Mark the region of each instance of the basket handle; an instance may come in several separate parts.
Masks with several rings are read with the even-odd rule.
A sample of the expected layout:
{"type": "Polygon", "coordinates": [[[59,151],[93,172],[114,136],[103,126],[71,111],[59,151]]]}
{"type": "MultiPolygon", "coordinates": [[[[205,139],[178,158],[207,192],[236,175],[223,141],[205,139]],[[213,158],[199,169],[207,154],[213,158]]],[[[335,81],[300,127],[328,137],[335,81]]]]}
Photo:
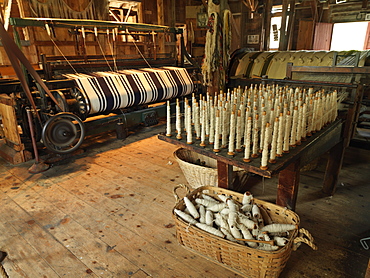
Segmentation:
{"type": "Polygon", "coordinates": [[[314,250],[317,250],[318,248],[316,244],[315,245],[313,237],[310,233],[310,232],[303,228],[300,228],[299,231],[299,235],[294,239],[293,244],[293,249],[294,251],[298,249],[302,242],[307,244],[309,246],[314,250]]]}
{"type": "Polygon", "coordinates": [[[191,193],[190,192],[190,188],[187,185],[183,184],[178,184],[178,185],[174,187],[173,192],[174,198],[175,196],[175,204],[177,204],[179,202],[180,198],[177,193],[176,190],[180,188],[182,188],[186,190],[187,194],[191,193]]]}

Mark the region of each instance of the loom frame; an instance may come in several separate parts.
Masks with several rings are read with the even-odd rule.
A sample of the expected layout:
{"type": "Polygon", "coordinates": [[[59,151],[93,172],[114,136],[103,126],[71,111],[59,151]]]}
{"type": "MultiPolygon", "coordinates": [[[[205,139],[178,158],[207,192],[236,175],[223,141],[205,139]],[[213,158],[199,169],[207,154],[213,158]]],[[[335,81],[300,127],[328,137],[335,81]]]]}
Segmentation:
{"type": "MultiPolygon", "coordinates": [[[[82,27],[94,27],[108,29],[114,29],[124,32],[131,32],[135,35],[146,36],[156,33],[168,33],[173,35],[175,42],[177,39],[176,35],[180,35],[180,44],[179,51],[175,50],[170,58],[165,55],[158,55],[154,53],[150,61],[151,65],[156,66],[177,66],[185,68],[188,72],[192,72],[198,71],[199,67],[186,52],[183,36],[183,30],[179,28],[149,24],[118,22],[90,20],[80,20],[45,18],[10,18],[9,23],[13,28],[14,40],[18,47],[22,49],[22,43],[17,28],[34,27],[38,27],[45,28],[45,23],[52,28],[70,28],[72,33],[77,34],[80,32],[82,27]],[[191,63],[191,65],[185,65],[185,56],[191,63]]],[[[141,124],[148,126],[158,123],[160,118],[166,116],[166,105],[160,103],[146,103],[136,107],[131,107],[118,111],[109,111],[100,115],[92,115],[84,120],[86,131],[85,135],[89,136],[109,131],[116,131],[117,139],[124,139],[128,134],[128,129],[141,124]]],[[[41,55],[42,70],[37,71],[44,77],[46,86],[51,90],[56,90],[72,88],[73,84],[72,80],[55,78],[55,72],[67,70],[70,66],[59,62],[63,56],[55,57],[51,56],[41,55]]],[[[21,97],[15,97],[13,103],[14,116],[22,123],[21,106],[27,106],[26,98],[23,94],[19,82],[12,80],[0,84],[3,87],[6,94],[18,93],[21,97]]],[[[54,111],[50,111],[50,101],[40,85],[30,80],[25,69],[24,74],[30,87],[37,87],[32,92],[33,97],[37,99],[37,105],[41,112],[46,115],[53,115],[54,111]]],[[[76,61],[75,65],[86,63],[92,68],[107,68],[106,59],[105,55],[82,55],[73,57],[76,61]],[[94,59],[94,63],[89,63],[90,59],[94,59]]],[[[24,154],[22,159],[10,159],[14,155],[13,150],[9,150],[9,142],[4,139],[4,144],[6,151],[0,153],[3,157],[15,164],[29,160],[30,156],[25,157],[24,154]]],[[[137,59],[123,59],[117,62],[117,66],[130,66],[130,68],[139,68],[148,65],[137,59]]],[[[201,82],[194,81],[196,90],[199,89],[201,82]]],[[[11,127],[16,132],[16,127],[11,127]]],[[[36,137],[41,137],[38,133],[36,137]]],[[[109,63],[113,64],[112,59],[109,63]]]]}

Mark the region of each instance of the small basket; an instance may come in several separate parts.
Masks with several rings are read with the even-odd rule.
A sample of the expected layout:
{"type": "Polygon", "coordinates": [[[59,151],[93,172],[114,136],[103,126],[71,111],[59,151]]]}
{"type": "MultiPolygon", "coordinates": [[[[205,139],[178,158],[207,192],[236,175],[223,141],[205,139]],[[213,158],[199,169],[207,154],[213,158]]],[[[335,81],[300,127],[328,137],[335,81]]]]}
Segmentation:
{"type": "MultiPolygon", "coordinates": [[[[178,163],[188,183],[191,187],[195,189],[202,186],[217,186],[218,184],[217,161],[207,156],[202,155],[183,148],[178,148],[174,153],[174,157],[178,163]]],[[[233,188],[238,188],[246,183],[248,177],[247,172],[236,167],[233,167],[233,188]]]]}
{"type": "MultiPolygon", "coordinates": [[[[293,224],[298,227],[289,233],[289,240],[287,244],[276,251],[268,251],[260,250],[238,244],[228,240],[215,236],[187,223],[180,218],[172,211],[176,226],[176,234],[178,242],[187,249],[212,261],[244,277],[278,277],[284,268],[291,254],[291,250],[295,250],[303,241],[315,250],[318,249],[313,242],[313,238],[308,231],[302,228],[298,230],[300,220],[298,215],[292,211],[282,207],[254,198],[254,203],[258,205],[262,213],[266,214],[264,218],[268,217],[273,223],[280,223],[293,224]]],[[[228,190],[216,187],[206,186],[200,187],[191,192],[187,186],[179,185],[174,188],[174,195],[176,199],[176,204],[174,209],[184,210],[185,204],[183,199],[179,200],[176,190],[181,187],[185,187],[188,193],[187,196],[192,201],[203,193],[212,196],[216,196],[219,194],[231,195],[233,199],[242,202],[243,194],[228,190]]]]}

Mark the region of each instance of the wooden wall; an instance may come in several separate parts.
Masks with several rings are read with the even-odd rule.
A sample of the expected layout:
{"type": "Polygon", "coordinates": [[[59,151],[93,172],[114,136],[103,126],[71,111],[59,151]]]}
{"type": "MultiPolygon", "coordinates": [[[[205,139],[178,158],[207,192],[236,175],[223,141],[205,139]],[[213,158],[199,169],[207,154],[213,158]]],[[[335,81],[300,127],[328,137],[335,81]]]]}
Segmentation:
{"type": "Polygon", "coordinates": [[[367,2],[369,1],[348,1],[347,3],[343,3],[336,5],[331,5],[330,14],[331,22],[334,23],[346,22],[365,21],[365,17],[367,13],[370,13],[370,6],[368,9],[368,5],[367,2]]]}
{"type": "Polygon", "coordinates": [[[292,46],[291,50],[329,50],[330,46],[331,30],[332,23],[365,21],[365,15],[370,12],[370,8],[367,1],[355,0],[350,0],[345,3],[336,4],[336,1],[329,0],[331,1],[320,2],[316,1],[300,1],[303,2],[295,7],[295,16],[292,46]]]}
{"type": "MultiPolygon", "coordinates": [[[[126,42],[123,36],[119,36],[113,46],[111,37],[109,42],[106,34],[99,35],[97,40],[93,34],[86,34],[85,42],[80,35],[72,34],[70,29],[58,28],[54,28],[51,36],[48,35],[45,28],[35,27],[28,27],[26,28],[16,28],[23,45],[22,50],[26,55],[30,62],[36,66],[39,64],[41,54],[57,56],[63,55],[68,56],[88,54],[87,55],[103,54],[116,54],[118,59],[125,57],[136,58],[140,57],[137,46],[146,57],[153,57],[153,41],[151,37],[140,37],[141,41],[136,43],[136,45],[132,42],[126,42]]],[[[175,26],[176,21],[175,8],[168,8],[177,3],[172,0],[160,0],[156,1],[148,0],[141,1],[143,23],[175,26]],[[162,4],[162,17],[158,17],[157,8],[157,2],[162,4]]],[[[73,11],[74,16],[64,18],[76,18],[105,20],[109,20],[108,11],[107,0],[53,0],[56,1],[64,1],[66,8],[69,12],[73,11]],[[96,14],[96,18],[91,18],[89,14],[83,13],[91,3],[93,1],[94,7],[100,9],[96,14]]],[[[44,17],[50,13],[63,13],[55,11],[52,5],[44,10],[39,7],[39,14],[35,14],[35,8],[31,4],[32,0],[13,0],[11,12],[11,17],[44,17]]],[[[155,47],[159,52],[157,57],[164,56],[164,53],[170,53],[173,57],[177,51],[173,51],[175,46],[174,37],[166,36],[162,36],[163,48],[155,47]]],[[[6,54],[0,46],[0,73],[6,72],[1,67],[11,65],[6,54]]],[[[33,0],[37,5],[49,2],[33,0]]],[[[13,36],[12,30],[9,30],[10,35],[13,36]]]]}
{"type": "MultiPolygon", "coordinates": [[[[246,46],[247,41],[246,37],[246,33],[250,33],[254,31],[249,29],[248,20],[249,11],[245,4],[240,1],[229,1],[229,4],[232,15],[232,38],[231,53],[235,50],[246,46]]],[[[253,30],[257,33],[260,31],[253,30]]],[[[249,47],[255,47],[254,45],[249,47]]]]}
{"type": "MultiPolygon", "coordinates": [[[[335,4],[335,0],[321,1],[307,0],[303,1],[275,0],[259,1],[227,0],[232,14],[232,42],[231,51],[241,48],[248,48],[256,50],[268,50],[270,6],[296,2],[293,15],[294,19],[290,25],[292,29],[287,31],[288,41],[285,45],[288,50],[307,50],[316,48],[315,43],[315,33],[318,37],[321,33],[314,30],[320,23],[332,23],[365,20],[365,15],[370,12],[367,1],[351,0],[342,4],[335,4]],[[252,7],[263,7],[253,11],[252,7]],[[247,40],[252,38],[256,40],[247,40]]],[[[142,22],[150,24],[156,24],[186,26],[187,32],[190,28],[190,23],[195,27],[193,43],[194,48],[189,50],[197,51],[199,57],[203,55],[201,49],[204,45],[206,29],[196,27],[196,18],[188,13],[189,9],[195,8],[199,11],[205,10],[203,4],[207,2],[203,0],[141,0],[142,12],[142,22]],[[159,5],[163,7],[159,15],[157,11],[159,5]]],[[[22,49],[33,64],[38,64],[40,54],[55,55],[61,54],[43,28],[24,28],[18,30],[24,43],[22,49]]],[[[84,45],[77,45],[74,36],[66,30],[55,30],[55,41],[61,51],[64,55],[91,54],[100,54],[101,50],[99,44],[93,36],[88,36],[84,45]]],[[[30,0],[13,0],[11,17],[33,16],[29,6],[30,0]]],[[[105,1],[91,0],[63,0],[73,10],[80,12],[84,10],[91,1],[95,1],[95,5],[102,10],[106,9],[105,1]]],[[[117,49],[118,55],[138,55],[135,45],[131,43],[119,43],[117,49]]],[[[138,44],[141,50],[148,55],[153,52],[151,38],[145,38],[142,44],[138,44]]],[[[111,53],[111,49],[103,35],[98,39],[106,55],[111,53]]],[[[173,46],[170,42],[174,38],[163,38],[164,44],[163,52],[169,52],[173,46]]],[[[9,61],[0,46],[0,65],[9,65],[9,61]]]]}
{"type": "MultiPolygon", "coordinates": [[[[303,1],[290,1],[286,0],[262,1],[264,10],[263,13],[253,12],[247,5],[248,1],[229,0],[229,4],[237,23],[240,33],[240,38],[238,34],[233,34],[233,39],[234,45],[244,48],[249,48],[257,50],[268,50],[268,41],[269,25],[266,20],[270,10],[268,5],[280,5],[294,3],[294,11],[287,13],[294,19],[289,26],[287,18],[287,23],[286,41],[285,46],[279,50],[309,50],[321,48],[326,44],[326,48],[329,44],[326,37],[324,38],[325,44],[322,41],[319,48],[317,44],[321,39],[314,36],[322,36],[322,30],[315,31],[316,26],[322,27],[321,23],[329,23],[361,21],[365,21],[365,15],[370,12],[367,1],[355,0],[350,0],[346,3],[336,4],[336,0],[320,1],[309,0],[303,1]],[[248,43],[248,36],[259,35],[259,44],[255,43],[248,43]],[[288,29],[291,25],[292,30],[288,29]],[[260,40],[264,38],[265,42],[260,40]]],[[[256,7],[256,1],[249,1],[253,6],[253,2],[256,7]]],[[[282,16],[284,13],[277,13],[276,16],[282,16]]]]}

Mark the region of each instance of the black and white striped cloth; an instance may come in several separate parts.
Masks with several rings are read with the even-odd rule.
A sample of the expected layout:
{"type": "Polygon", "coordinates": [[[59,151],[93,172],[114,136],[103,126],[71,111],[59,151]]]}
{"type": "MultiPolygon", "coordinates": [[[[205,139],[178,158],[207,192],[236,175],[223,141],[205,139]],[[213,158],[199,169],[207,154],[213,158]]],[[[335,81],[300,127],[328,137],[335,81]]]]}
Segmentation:
{"type": "Polygon", "coordinates": [[[86,103],[89,115],[116,110],[116,109],[125,108],[137,105],[161,101],[187,95],[192,93],[194,89],[194,84],[186,69],[175,67],[163,67],[159,68],[149,68],[126,70],[120,70],[116,72],[104,72],[65,74],[64,76],[70,79],[74,79],[77,87],[81,90],[87,102],[86,103]]]}

